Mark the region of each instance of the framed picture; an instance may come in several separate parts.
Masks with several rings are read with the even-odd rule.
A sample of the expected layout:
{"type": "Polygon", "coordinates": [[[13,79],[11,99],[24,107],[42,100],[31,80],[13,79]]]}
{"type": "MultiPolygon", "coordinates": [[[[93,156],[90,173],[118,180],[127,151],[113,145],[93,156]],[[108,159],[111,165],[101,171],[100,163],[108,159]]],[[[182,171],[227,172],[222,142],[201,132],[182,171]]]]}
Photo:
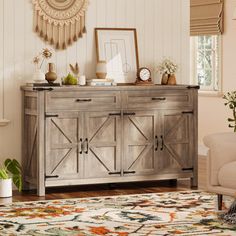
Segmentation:
{"type": "Polygon", "coordinates": [[[97,57],[97,61],[106,61],[107,65],[107,79],[113,79],[117,83],[134,83],[136,80],[137,72],[139,68],[138,48],[137,41],[137,36],[136,29],[130,28],[96,28],[95,31],[96,43],[97,57]]]}

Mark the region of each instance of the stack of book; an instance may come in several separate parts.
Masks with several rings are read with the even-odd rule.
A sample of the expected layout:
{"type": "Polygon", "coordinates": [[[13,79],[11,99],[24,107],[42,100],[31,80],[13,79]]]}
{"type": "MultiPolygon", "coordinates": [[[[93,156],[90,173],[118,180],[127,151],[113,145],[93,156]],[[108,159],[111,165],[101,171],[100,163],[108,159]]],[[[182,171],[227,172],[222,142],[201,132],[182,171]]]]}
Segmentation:
{"type": "Polygon", "coordinates": [[[114,85],[114,80],[110,79],[91,79],[87,80],[87,85],[90,86],[110,86],[114,85]]]}

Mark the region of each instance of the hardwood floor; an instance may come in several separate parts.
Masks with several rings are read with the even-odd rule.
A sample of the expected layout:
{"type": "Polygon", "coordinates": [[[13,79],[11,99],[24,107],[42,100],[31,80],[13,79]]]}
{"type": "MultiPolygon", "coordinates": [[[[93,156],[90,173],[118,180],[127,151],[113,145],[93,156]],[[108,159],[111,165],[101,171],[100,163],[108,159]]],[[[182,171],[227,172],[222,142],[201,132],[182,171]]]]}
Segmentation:
{"type": "Polygon", "coordinates": [[[190,185],[189,180],[180,180],[178,181],[164,181],[146,182],[132,183],[107,185],[109,184],[99,185],[80,186],[57,188],[53,188],[47,189],[45,197],[38,197],[34,191],[24,192],[20,193],[15,190],[12,198],[0,199],[1,204],[9,202],[26,201],[50,200],[57,199],[75,198],[90,197],[108,196],[119,195],[133,194],[154,193],[189,190],[191,189],[190,185]]]}

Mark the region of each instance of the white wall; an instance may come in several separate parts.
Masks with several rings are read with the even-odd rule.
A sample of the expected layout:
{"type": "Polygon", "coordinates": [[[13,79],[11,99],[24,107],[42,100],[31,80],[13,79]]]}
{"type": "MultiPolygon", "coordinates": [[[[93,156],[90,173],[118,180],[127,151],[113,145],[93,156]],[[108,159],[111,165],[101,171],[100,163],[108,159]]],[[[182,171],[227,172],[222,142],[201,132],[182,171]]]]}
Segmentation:
{"type": "MultiPolygon", "coordinates": [[[[95,73],[96,56],[94,38],[94,27],[137,27],[138,38],[140,65],[149,67],[152,71],[156,81],[160,81],[157,75],[154,71],[156,66],[163,57],[169,57],[179,64],[180,69],[177,75],[177,79],[179,83],[188,81],[189,77],[189,0],[90,0],[90,3],[87,15],[87,28],[88,32],[83,39],[65,51],[60,51],[56,52],[53,59],[57,67],[57,72],[60,77],[68,73],[68,64],[78,61],[82,73],[89,77],[93,77],[95,73]]],[[[12,157],[20,159],[21,141],[21,112],[20,85],[31,78],[34,68],[32,63],[32,59],[45,45],[32,30],[32,24],[33,14],[31,0],[0,0],[0,119],[3,115],[3,105],[5,109],[5,118],[11,119],[11,123],[5,127],[0,127],[0,160],[7,157],[12,157]],[[3,92],[5,95],[5,99],[3,103],[3,92]]]]}
{"type": "MultiPolygon", "coordinates": [[[[224,23],[224,33],[222,36],[222,75],[223,89],[223,93],[230,91],[236,90],[236,61],[235,57],[236,53],[236,21],[232,20],[233,12],[236,7],[236,0],[224,0],[225,6],[224,23]]],[[[222,98],[222,96],[214,97],[199,96],[199,140],[201,141],[203,137],[209,134],[219,132],[233,132],[233,129],[228,128],[227,118],[232,116],[229,108],[224,106],[224,101],[222,98]]]]}

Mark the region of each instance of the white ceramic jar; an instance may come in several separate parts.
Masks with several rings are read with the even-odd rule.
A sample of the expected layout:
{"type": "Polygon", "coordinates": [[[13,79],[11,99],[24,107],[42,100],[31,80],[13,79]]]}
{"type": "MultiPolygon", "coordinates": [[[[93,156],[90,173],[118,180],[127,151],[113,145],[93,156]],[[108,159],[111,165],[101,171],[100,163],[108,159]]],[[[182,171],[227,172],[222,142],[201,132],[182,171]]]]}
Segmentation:
{"type": "Polygon", "coordinates": [[[7,197],[12,197],[12,180],[11,178],[9,179],[0,179],[0,197],[4,198],[7,197]]]}
{"type": "Polygon", "coordinates": [[[107,65],[106,61],[100,61],[97,63],[96,74],[97,78],[102,79],[106,79],[107,73],[107,65]]]}

